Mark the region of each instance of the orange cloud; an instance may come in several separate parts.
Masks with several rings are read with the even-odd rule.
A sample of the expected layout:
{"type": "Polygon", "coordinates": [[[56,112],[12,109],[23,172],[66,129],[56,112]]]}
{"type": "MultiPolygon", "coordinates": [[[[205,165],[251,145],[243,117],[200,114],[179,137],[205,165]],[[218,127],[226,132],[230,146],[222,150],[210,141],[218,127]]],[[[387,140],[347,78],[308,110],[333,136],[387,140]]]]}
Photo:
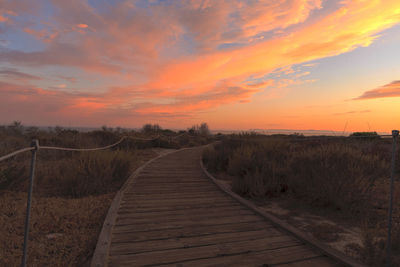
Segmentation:
{"type": "Polygon", "coordinates": [[[272,80],[266,80],[268,81],[264,81],[255,83],[247,84],[248,87],[253,88],[263,88],[274,85],[274,81],[272,80]]]}
{"type": "Polygon", "coordinates": [[[243,9],[241,13],[243,21],[244,21],[243,30],[246,36],[253,36],[263,32],[275,29],[281,29],[286,28],[291,25],[303,22],[308,18],[312,10],[321,8],[322,0],[299,0],[297,1],[263,1],[255,2],[255,8],[243,9]]]}
{"type": "Polygon", "coordinates": [[[370,90],[365,92],[360,96],[356,98],[352,99],[355,100],[359,100],[374,99],[379,98],[396,97],[400,97],[400,80],[397,80],[378,88],[370,90]]]}
{"type": "Polygon", "coordinates": [[[190,96],[176,96],[174,101],[168,104],[148,104],[147,106],[137,109],[138,112],[145,113],[165,113],[186,112],[190,112],[202,110],[212,108],[224,104],[234,102],[248,102],[251,96],[260,90],[255,89],[247,88],[236,86],[227,82],[223,82],[207,91],[190,96]]]}
{"type": "Polygon", "coordinates": [[[77,27],[80,28],[85,29],[83,28],[88,28],[88,25],[86,24],[77,24],[77,27]]]}
{"type": "Polygon", "coordinates": [[[3,15],[0,14],[0,22],[4,22],[8,21],[8,18],[3,16],[3,15]]]}

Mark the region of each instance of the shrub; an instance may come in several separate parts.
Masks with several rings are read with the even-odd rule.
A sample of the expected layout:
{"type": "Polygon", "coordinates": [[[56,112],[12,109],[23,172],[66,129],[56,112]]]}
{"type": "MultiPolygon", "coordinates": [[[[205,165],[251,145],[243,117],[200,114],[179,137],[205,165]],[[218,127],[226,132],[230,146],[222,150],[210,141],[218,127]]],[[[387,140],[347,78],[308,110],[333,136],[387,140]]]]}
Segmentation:
{"type": "Polygon", "coordinates": [[[333,205],[337,208],[342,209],[344,208],[358,210],[368,202],[376,180],[383,177],[388,174],[389,167],[387,163],[378,158],[377,156],[364,154],[358,149],[342,145],[333,144],[308,149],[293,154],[288,165],[288,175],[290,191],[299,197],[305,198],[321,205],[333,205]]]}

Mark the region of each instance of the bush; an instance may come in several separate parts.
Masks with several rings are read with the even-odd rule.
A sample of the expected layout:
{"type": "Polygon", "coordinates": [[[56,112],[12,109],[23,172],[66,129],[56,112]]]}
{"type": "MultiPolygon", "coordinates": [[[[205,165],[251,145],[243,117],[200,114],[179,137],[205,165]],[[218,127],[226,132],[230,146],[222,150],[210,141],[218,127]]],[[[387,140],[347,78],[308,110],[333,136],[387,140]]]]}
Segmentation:
{"type": "Polygon", "coordinates": [[[288,165],[288,169],[289,189],[293,194],[324,206],[328,206],[332,205],[336,208],[358,210],[368,202],[376,180],[382,178],[388,174],[389,167],[387,163],[383,161],[376,156],[362,153],[359,149],[352,148],[344,145],[331,144],[319,147],[307,149],[293,154],[288,165]]]}

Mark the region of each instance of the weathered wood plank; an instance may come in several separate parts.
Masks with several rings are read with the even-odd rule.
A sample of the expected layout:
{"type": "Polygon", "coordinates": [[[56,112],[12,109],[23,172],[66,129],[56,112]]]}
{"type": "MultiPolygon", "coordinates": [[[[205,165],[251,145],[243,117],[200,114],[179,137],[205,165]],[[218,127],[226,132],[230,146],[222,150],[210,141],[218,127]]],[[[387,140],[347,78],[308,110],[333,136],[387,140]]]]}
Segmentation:
{"type": "Polygon", "coordinates": [[[178,222],[185,223],[186,221],[193,222],[208,221],[220,218],[223,218],[230,217],[228,218],[240,216],[241,217],[254,215],[250,218],[257,218],[252,211],[241,210],[239,211],[223,211],[218,214],[197,213],[187,214],[172,214],[167,216],[161,217],[144,217],[144,216],[140,218],[132,216],[129,214],[119,214],[119,215],[116,221],[116,225],[122,225],[132,223],[136,224],[149,223],[153,224],[155,222],[159,222],[163,224],[170,222],[178,222]]]}
{"type": "Polygon", "coordinates": [[[206,225],[213,225],[231,223],[235,223],[255,221],[261,221],[260,217],[253,215],[246,215],[242,216],[233,216],[218,218],[211,218],[203,220],[192,219],[172,220],[166,218],[165,220],[149,222],[142,222],[136,223],[135,220],[123,221],[117,221],[115,224],[115,228],[121,228],[140,227],[145,230],[162,229],[166,228],[181,227],[185,226],[188,227],[192,227],[206,225]]]}
{"type": "MultiPolygon", "coordinates": [[[[138,266],[158,264],[163,264],[198,259],[239,254],[246,254],[268,249],[271,252],[279,249],[299,246],[299,243],[286,236],[286,240],[280,237],[276,240],[273,238],[265,238],[261,239],[236,242],[221,243],[213,245],[188,248],[154,251],[134,254],[114,255],[110,254],[110,263],[123,264],[131,264],[134,266],[138,266]]],[[[309,249],[304,247],[301,257],[306,257],[317,256],[318,254],[309,249]]],[[[279,260],[284,261],[283,256],[279,260]]],[[[279,257],[277,254],[275,257],[279,257]]]]}
{"type": "Polygon", "coordinates": [[[243,232],[227,233],[188,237],[175,238],[137,242],[123,242],[114,237],[114,243],[110,251],[110,255],[122,255],[156,251],[161,250],[185,248],[197,247],[204,246],[227,243],[247,241],[251,240],[256,241],[262,236],[263,238],[268,237],[270,242],[274,241],[275,242],[292,241],[294,246],[300,244],[297,240],[281,233],[280,235],[269,235],[268,229],[262,229],[262,230],[243,232]]]}
{"type": "Polygon", "coordinates": [[[121,242],[133,242],[151,240],[156,240],[174,238],[180,238],[197,236],[201,236],[225,233],[236,233],[261,230],[268,230],[268,236],[282,235],[282,232],[278,230],[270,225],[266,224],[262,221],[258,222],[251,222],[241,223],[213,225],[200,226],[188,228],[189,227],[183,227],[171,229],[154,230],[148,231],[144,231],[140,228],[129,231],[114,231],[113,236],[117,240],[121,242]]]}
{"type": "Polygon", "coordinates": [[[149,194],[140,194],[139,192],[131,193],[125,193],[124,195],[124,199],[126,199],[130,197],[134,199],[144,199],[146,200],[150,198],[153,199],[170,199],[168,198],[176,199],[197,198],[202,197],[206,198],[217,197],[215,196],[220,197],[225,199],[229,199],[229,197],[225,196],[221,196],[219,192],[217,191],[207,191],[209,192],[197,193],[174,193],[158,195],[153,193],[150,197],[149,194]]]}
{"type": "Polygon", "coordinates": [[[327,266],[336,267],[343,266],[343,265],[333,261],[329,258],[325,256],[322,256],[318,257],[304,260],[296,261],[295,261],[283,264],[280,264],[279,267],[300,267],[319,266],[327,266]]]}
{"type": "Polygon", "coordinates": [[[141,199],[127,198],[123,198],[122,201],[121,205],[128,205],[132,207],[136,206],[140,207],[141,206],[152,206],[156,205],[156,206],[160,205],[164,206],[173,205],[179,205],[183,204],[187,205],[194,204],[200,204],[205,205],[212,204],[216,202],[225,203],[234,203],[234,201],[230,199],[223,197],[218,197],[214,198],[194,198],[172,199],[141,199]]]}
{"type": "MultiPolygon", "coordinates": [[[[290,261],[301,261],[305,259],[322,257],[317,255],[307,247],[299,245],[299,246],[288,247],[271,250],[267,249],[234,255],[227,255],[207,258],[190,260],[157,265],[158,266],[169,267],[178,266],[187,267],[191,266],[202,267],[214,267],[227,266],[232,267],[255,266],[259,267],[264,266],[280,266],[280,264],[290,261]]],[[[308,267],[319,267],[332,266],[332,263],[328,261],[329,262],[318,265],[308,265],[308,267]]]]}
{"type": "MultiPolygon", "coordinates": [[[[161,207],[159,206],[137,207],[128,206],[130,205],[126,204],[121,206],[119,210],[125,210],[130,211],[135,210],[135,212],[144,212],[157,211],[178,210],[186,210],[193,209],[201,207],[204,207],[204,205],[194,205],[196,204],[190,205],[185,205],[185,204],[173,206],[165,206],[161,207]]],[[[223,202],[221,203],[215,203],[207,206],[209,209],[221,207],[228,207],[235,206],[240,207],[240,205],[236,203],[227,202],[223,202]]]]}
{"type": "Polygon", "coordinates": [[[210,209],[206,207],[196,208],[185,210],[174,210],[164,211],[148,212],[144,212],[138,213],[138,212],[134,210],[124,211],[119,210],[117,214],[125,214],[129,215],[133,218],[145,218],[143,217],[157,219],[158,217],[162,217],[174,215],[180,215],[203,214],[206,216],[211,216],[221,214],[224,212],[231,212],[250,211],[246,209],[239,206],[240,207],[234,206],[226,206],[228,207],[220,208],[214,208],[210,210],[210,209]]]}

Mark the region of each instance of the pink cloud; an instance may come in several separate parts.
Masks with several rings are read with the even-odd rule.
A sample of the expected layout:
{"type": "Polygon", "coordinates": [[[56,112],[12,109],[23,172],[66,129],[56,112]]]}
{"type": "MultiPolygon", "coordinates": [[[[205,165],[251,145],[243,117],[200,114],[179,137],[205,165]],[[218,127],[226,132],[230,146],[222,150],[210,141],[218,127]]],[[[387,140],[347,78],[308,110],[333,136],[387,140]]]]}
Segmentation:
{"type": "Polygon", "coordinates": [[[101,59],[83,50],[79,47],[71,44],[51,43],[46,51],[30,52],[25,52],[7,49],[4,49],[0,54],[0,60],[15,64],[33,66],[42,66],[53,65],[64,66],[79,67],[85,70],[103,73],[117,73],[121,68],[117,65],[110,63],[102,62],[101,59]]]}
{"type": "Polygon", "coordinates": [[[363,100],[380,98],[395,97],[400,97],[400,80],[396,80],[398,81],[393,81],[390,83],[375,89],[369,90],[365,92],[360,96],[352,100],[363,100]]]}
{"type": "Polygon", "coordinates": [[[60,33],[55,31],[51,32],[49,30],[45,29],[40,30],[36,30],[29,28],[25,28],[24,31],[25,32],[37,38],[46,42],[48,42],[52,41],[58,37],[59,34],[60,33]]]}

